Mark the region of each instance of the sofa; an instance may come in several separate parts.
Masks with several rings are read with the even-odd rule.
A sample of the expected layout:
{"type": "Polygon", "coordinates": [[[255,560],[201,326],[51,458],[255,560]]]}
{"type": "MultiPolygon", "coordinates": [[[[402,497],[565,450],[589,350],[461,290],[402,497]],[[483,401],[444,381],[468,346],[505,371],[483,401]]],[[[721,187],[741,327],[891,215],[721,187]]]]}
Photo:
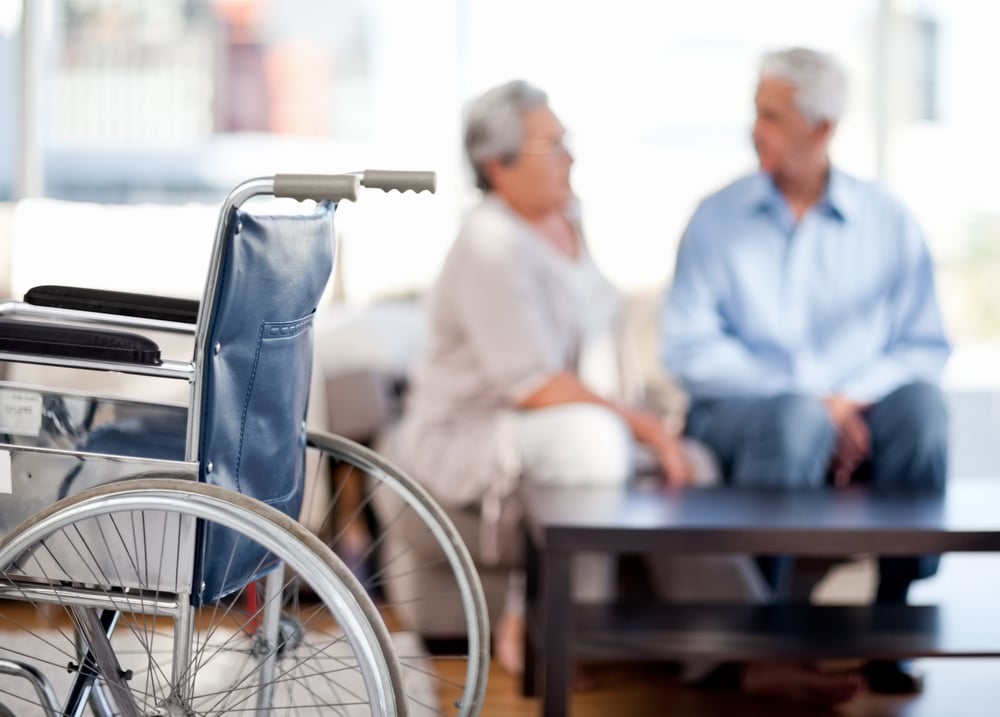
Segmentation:
{"type": "MultiPolygon", "coordinates": [[[[393,462],[396,428],[401,415],[409,372],[424,343],[425,321],[419,300],[411,297],[377,302],[367,307],[326,306],[318,314],[316,324],[316,362],[324,382],[326,423],[329,431],[368,445],[393,462]]],[[[455,595],[440,596],[442,586],[454,584],[447,565],[430,566],[440,555],[440,550],[412,512],[400,510],[403,501],[389,491],[378,491],[372,518],[390,526],[381,540],[380,554],[396,556],[384,589],[403,623],[420,633],[425,640],[449,640],[464,635],[465,625],[461,604],[455,595]],[[439,596],[434,601],[421,599],[428,595],[439,596]]],[[[446,510],[477,565],[492,620],[499,615],[510,569],[522,559],[519,539],[504,540],[505,549],[497,562],[485,564],[479,550],[479,520],[474,510],[446,510]]]]}
{"type": "MultiPolygon", "coordinates": [[[[327,425],[331,431],[370,445],[392,462],[396,457],[395,430],[402,410],[408,374],[423,348],[426,328],[422,305],[417,297],[404,297],[374,303],[366,307],[326,306],[317,316],[317,364],[324,377],[327,425]]],[[[427,639],[448,639],[461,636],[465,627],[460,606],[455,599],[410,599],[441,592],[439,586],[450,582],[446,566],[428,568],[424,565],[440,553],[412,514],[400,521],[394,522],[383,538],[386,554],[403,557],[393,563],[393,577],[386,586],[391,604],[398,605],[401,619],[427,639]]],[[[655,366],[655,326],[659,296],[650,293],[629,297],[619,330],[619,391],[632,401],[644,401],[680,423],[685,409],[685,397],[655,366]]],[[[487,561],[481,549],[482,524],[475,506],[463,509],[445,508],[478,568],[493,624],[501,613],[510,571],[522,563],[523,549],[518,523],[501,519],[500,555],[487,561]]],[[[386,519],[399,513],[400,502],[387,493],[378,493],[374,519],[386,519]]]]}

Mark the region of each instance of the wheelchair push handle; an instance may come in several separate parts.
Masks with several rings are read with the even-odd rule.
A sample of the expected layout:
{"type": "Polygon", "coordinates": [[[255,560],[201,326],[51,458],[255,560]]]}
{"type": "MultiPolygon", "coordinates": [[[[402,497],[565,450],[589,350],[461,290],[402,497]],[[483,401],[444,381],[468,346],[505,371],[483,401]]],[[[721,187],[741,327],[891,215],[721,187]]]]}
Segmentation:
{"type": "Polygon", "coordinates": [[[287,197],[302,201],[310,199],[320,201],[324,200],[336,203],[342,200],[356,201],[359,193],[360,182],[357,176],[345,174],[321,175],[317,174],[279,174],[274,176],[273,185],[273,193],[275,197],[287,197]]]}
{"type": "Polygon", "coordinates": [[[436,174],[431,171],[409,171],[375,170],[369,169],[364,171],[361,180],[362,187],[380,189],[387,192],[395,189],[401,192],[411,190],[417,193],[425,191],[434,193],[436,189],[436,174]]]}
{"type": "Polygon", "coordinates": [[[275,174],[273,182],[274,196],[292,198],[300,201],[310,199],[319,201],[324,200],[334,202],[345,200],[356,201],[361,187],[376,189],[388,192],[395,189],[401,192],[412,191],[417,193],[425,191],[434,192],[436,188],[436,174],[430,171],[411,171],[373,170],[369,169],[359,173],[325,175],[317,174],[275,174]]]}

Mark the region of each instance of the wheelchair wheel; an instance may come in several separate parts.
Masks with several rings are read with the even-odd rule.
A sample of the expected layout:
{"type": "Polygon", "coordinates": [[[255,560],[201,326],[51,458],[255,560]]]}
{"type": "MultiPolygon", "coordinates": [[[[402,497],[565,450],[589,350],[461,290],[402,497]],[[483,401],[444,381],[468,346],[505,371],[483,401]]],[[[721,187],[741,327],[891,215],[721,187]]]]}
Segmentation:
{"type": "MultiPolygon", "coordinates": [[[[0,663],[23,665],[35,678],[21,679],[0,673],[0,700],[19,715],[80,715],[89,703],[96,714],[132,716],[290,714],[405,715],[399,671],[386,627],[359,583],[335,555],[297,522],[252,498],[190,480],[143,476],[89,490],[59,502],[23,523],[0,543],[0,663]],[[244,588],[214,601],[199,600],[198,587],[189,588],[199,557],[197,533],[214,523],[241,535],[241,546],[258,545],[276,567],[249,589],[266,584],[264,594],[248,602],[244,588]],[[287,588],[282,565],[308,586],[313,599],[283,606],[281,598],[287,588]]],[[[233,556],[213,556],[225,566],[233,556]]]]}
{"type": "MultiPolygon", "coordinates": [[[[377,453],[349,439],[327,433],[309,433],[308,448],[336,466],[332,496],[326,508],[319,533],[355,571],[367,591],[375,597],[394,636],[410,713],[474,716],[480,713],[486,690],[489,667],[489,615],[478,573],[467,549],[450,519],[420,485],[377,453]],[[429,650],[410,623],[416,609],[449,603],[461,605],[464,634],[454,636],[460,639],[437,641],[429,650]],[[425,570],[434,570],[439,579],[431,593],[419,594],[407,585],[408,579],[425,570]],[[363,523],[369,534],[364,544],[351,543],[350,532],[363,523]],[[348,500],[344,496],[352,482],[357,495],[348,500]],[[406,540],[400,541],[401,526],[405,525],[406,540]],[[434,694],[427,694],[429,680],[434,694]]],[[[321,471],[324,461],[311,461],[321,471]]]]}

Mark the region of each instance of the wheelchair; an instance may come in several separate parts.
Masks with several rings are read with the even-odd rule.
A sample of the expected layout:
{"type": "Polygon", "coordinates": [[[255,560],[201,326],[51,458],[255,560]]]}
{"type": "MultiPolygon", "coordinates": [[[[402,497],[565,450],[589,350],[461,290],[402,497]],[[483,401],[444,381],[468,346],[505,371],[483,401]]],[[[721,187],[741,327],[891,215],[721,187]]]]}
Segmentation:
{"type": "MultiPolygon", "coordinates": [[[[35,287],[22,300],[0,303],[0,366],[32,364],[72,371],[114,371],[147,378],[186,381],[187,402],[169,403],[100,395],[55,386],[0,379],[0,715],[127,715],[132,717],[271,714],[410,715],[420,714],[479,715],[485,693],[489,661],[489,624],[481,585],[469,554],[448,518],[419,485],[371,450],[341,437],[306,430],[312,359],[312,320],[334,262],[333,216],[339,201],[357,199],[360,188],[433,191],[433,173],[368,171],[341,175],[281,175],[244,181],[229,194],[221,209],[201,302],[69,287],[35,287]],[[408,632],[377,585],[395,558],[382,554],[376,574],[358,577],[316,532],[297,521],[329,462],[365,473],[368,496],[391,491],[401,518],[422,520],[451,570],[465,613],[466,641],[443,661],[399,639],[408,632]],[[242,206],[265,196],[311,203],[313,212],[252,213],[242,206]],[[165,359],[151,334],[180,334],[191,341],[193,359],[165,359]]],[[[336,490],[320,512],[332,515],[336,490]]]]}

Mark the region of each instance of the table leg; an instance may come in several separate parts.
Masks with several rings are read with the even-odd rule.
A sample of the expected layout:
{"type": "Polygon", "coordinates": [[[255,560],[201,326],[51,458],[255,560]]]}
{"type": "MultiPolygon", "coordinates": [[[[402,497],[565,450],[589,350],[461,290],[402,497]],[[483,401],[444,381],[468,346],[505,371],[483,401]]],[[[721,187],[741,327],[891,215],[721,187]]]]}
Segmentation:
{"type": "Polygon", "coordinates": [[[548,551],[541,556],[540,585],[540,615],[541,629],[539,637],[540,649],[535,653],[542,663],[543,717],[564,717],[568,712],[569,686],[571,665],[570,645],[571,601],[570,573],[571,557],[565,553],[548,551]]]}
{"type": "Polygon", "coordinates": [[[529,532],[524,530],[525,578],[525,609],[524,670],[522,677],[522,696],[527,697],[538,697],[539,670],[540,666],[536,656],[539,652],[538,632],[539,607],[538,602],[539,580],[539,553],[529,532]]]}

